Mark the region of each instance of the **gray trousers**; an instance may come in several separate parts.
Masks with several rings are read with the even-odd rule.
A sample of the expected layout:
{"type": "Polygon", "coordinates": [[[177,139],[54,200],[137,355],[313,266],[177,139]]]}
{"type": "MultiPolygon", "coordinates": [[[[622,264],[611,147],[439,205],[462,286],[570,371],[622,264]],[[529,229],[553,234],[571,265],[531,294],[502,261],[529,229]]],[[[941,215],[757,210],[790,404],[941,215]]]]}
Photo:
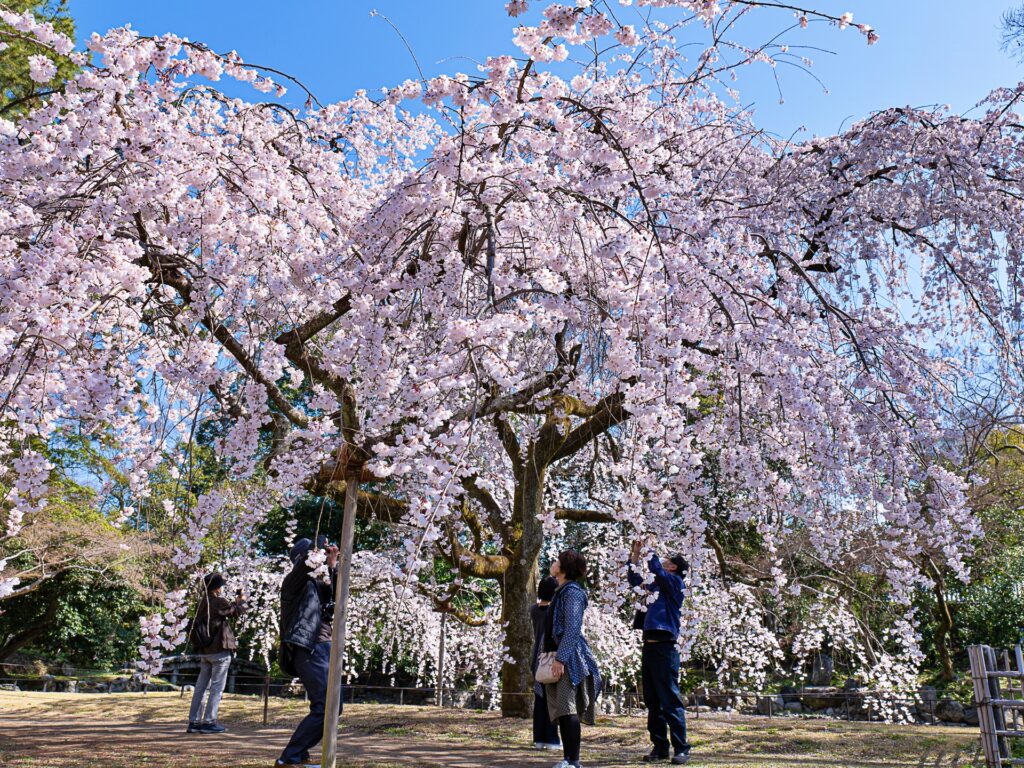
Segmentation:
{"type": "Polygon", "coordinates": [[[218,711],[232,657],[231,651],[223,651],[215,654],[203,654],[199,656],[201,663],[201,670],[194,689],[190,710],[189,723],[213,723],[217,722],[218,711]],[[204,715],[203,708],[203,699],[209,693],[204,715]]]}

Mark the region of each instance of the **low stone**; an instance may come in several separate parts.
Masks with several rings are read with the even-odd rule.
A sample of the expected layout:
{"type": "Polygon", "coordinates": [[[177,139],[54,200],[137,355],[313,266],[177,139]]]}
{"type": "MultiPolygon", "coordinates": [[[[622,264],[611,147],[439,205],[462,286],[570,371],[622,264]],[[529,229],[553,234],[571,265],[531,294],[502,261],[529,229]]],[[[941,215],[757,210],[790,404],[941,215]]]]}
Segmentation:
{"type": "Polygon", "coordinates": [[[810,681],[812,686],[819,687],[825,687],[830,686],[834,667],[834,663],[831,654],[824,652],[818,652],[814,656],[810,681]]]}
{"type": "Polygon", "coordinates": [[[108,692],[113,693],[123,693],[127,691],[129,682],[128,678],[120,677],[110,682],[108,686],[108,692]]]}
{"type": "Polygon", "coordinates": [[[796,687],[790,686],[784,686],[780,688],[780,693],[785,702],[787,703],[799,700],[799,693],[796,687]]]}
{"type": "Polygon", "coordinates": [[[763,696],[758,698],[757,705],[757,710],[758,714],[766,716],[778,714],[785,710],[785,702],[781,696],[763,696]]]}
{"type": "Polygon", "coordinates": [[[714,709],[724,710],[732,707],[734,703],[734,697],[728,694],[715,692],[717,693],[710,693],[707,697],[707,704],[714,709]]]}
{"type": "Polygon", "coordinates": [[[757,705],[757,696],[746,694],[742,694],[736,697],[736,707],[740,709],[755,710],[757,705]]]}
{"type": "Polygon", "coordinates": [[[921,703],[927,706],[938,703],[938,698],[937,689],[932,686],[920,686],[918,693],[918,697],[921,703]]]}
{"type": "Polygon", "coordinates": [[[816,687],[805,689],[801,698],[801,701],[806,708],[814,710],[822,710],[835,707],[842,704],[842,697],[838,695],[838,689],[833,687],[816,687]]]}
{"type": "Polygon", "coordinates": [[[949,699],[943,699],[937,703],[935,710],[935,717],[943,722],[952,723],[960,723],[964,722],[965,712],[963,705],[956,701],[949,699]]]}
{"type": "Polygon", "coordinates": [[[784,708],[787,712],[798,714],[803,712],[803,706],[800,701],[792,701],[785,703],[784,708]]]}
{"type": "Polygon", "coordinates": [[[979,716],[977,707],[972,706],[964,708],[963,724],[974,726],[979,726],[979,716]]]}

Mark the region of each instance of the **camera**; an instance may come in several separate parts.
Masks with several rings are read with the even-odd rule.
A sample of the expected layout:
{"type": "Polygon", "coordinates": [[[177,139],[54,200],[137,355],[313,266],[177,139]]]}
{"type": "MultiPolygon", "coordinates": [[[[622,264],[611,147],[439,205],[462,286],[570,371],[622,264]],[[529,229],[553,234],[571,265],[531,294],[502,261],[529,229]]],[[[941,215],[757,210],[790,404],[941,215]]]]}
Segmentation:
{"type": "Polygon", "coordinates": [[[321,604],[321,620],[326,623],[332,623],[333,619],[335,604],[334,598],[321,604]]]}

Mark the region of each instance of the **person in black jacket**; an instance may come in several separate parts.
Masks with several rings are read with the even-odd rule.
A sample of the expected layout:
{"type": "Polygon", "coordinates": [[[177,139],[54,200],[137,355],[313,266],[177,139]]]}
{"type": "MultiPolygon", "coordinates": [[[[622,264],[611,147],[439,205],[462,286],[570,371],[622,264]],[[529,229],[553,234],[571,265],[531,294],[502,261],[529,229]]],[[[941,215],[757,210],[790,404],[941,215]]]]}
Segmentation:
{"type": "MultiPolygon", "coordinates": [[[[535,682],[534,688],[535,696],[533,712],[533,744],[535,749],[548,750],[557,750],[561,748],[557,725],[551,722],[548,712],[547,703],[544,697],[544,685],[535,682]]],[[[538,583],[536,605],[531,607],[531,616],[535,637],[532,655],[532,672],[536,674],[538,660],[543,644],[548,606],[558,586],[557,580],[548,575],[538,583]]]]}
{"type": "Polygon", "coordinates": [[[323,732],[331,646],[334,587],[339,548],[327,544],[325,537],[320,537],[317,544],[324,550],[330,578],[328,582],[314,575],[306,561],[314,543],[305,537],[296,542],[289,553],[293,567],[283,580],[281,592],[281,644],[280,663],[284,673],[296,675],[304,685],[311,710],[299,725],[275,765],[305,765],[310,759],[310,750],[320,742],[323,732]]]}

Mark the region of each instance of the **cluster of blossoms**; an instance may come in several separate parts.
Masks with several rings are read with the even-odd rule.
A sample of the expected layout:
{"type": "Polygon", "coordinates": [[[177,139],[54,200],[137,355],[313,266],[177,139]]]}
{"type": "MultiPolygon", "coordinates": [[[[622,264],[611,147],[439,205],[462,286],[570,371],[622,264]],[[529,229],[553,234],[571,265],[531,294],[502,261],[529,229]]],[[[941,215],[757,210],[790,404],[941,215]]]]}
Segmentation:
{"type": "Polygon", "coordinates": [[[164,599],[163,612],[145,617],[141,620],[142,642],[139,648],[139,659],[137,663],[137,674],[142,677],[158,674],[162,667],[164,658],[170,655],[185,642],[185,632],[189,619],[189,611],[190,607],[187,590],[175,590],[167,593],[164,599]]]}
{"type": "MultiPolygon", "coordinates": [[[[536,26],[523,25],[517,28],[514,40],[518,48],[533,61],[544,62],[565,60],[569,53],[569,46],[579,46],[611,34],[623,46],[634,47],[640,44],[642,39],[632,25],[618,24],[613,4],[609,1],[577,0],[573,6],[556,3],[547,4],[541,12],[543,20],[536,26]]],[[[691,16],[675,23],[684,27],[692,20],[710,26],[725,19],[737,18],[749,12],[757,3],[704,0],[636,0],[618,0],[618,5],[626,7],[630,6],[678,9],[691,16]]],[[[827,21],[840,29],[846,29],[853,24],[853,14],[849,12],[833,15],[798,10],[796,14],[797,22],[802,29],[808,27],[812,17],[827,21]]],[[[529,0],[512,0],[504,6],[511,17],[524,16],[529,10],[529,0]]],[[[856,29],[864,35],[868,44],[873,45],[880,39],[877,33],[869,24],[856,24],[856,29]]]]}
{"type": "MultiPolygon", "coordinates": [[[[439,555],[470,576],[506,581],[498,626],[504,626],[502,684],[521,681],[531,633],[521,618],[546,530],[566,519],[599,519],[676,546],[704,574],[712,563],[715,527],[734,526],[756,537],[768,563],[756,577],[798,590],[790,553],[797,548],[835,570],[884,574],[894,603],[908,611],[896,644],[910,631],[910,595],[925,579],[914,565],[922,551],[959,570],[977,529],[956,476],[938,469],[952,460],[943,415],[955,410],[956,385],[983,365],[1020,384],[1018,335],[1024,289],[1019,91],[997,91],[972,120],[937,111],[885,110],[837,135],[794,144],[761,134],[750,115],[721,100],[704,82],[727,71],[714,37],[689,70],[671,39],[644,26],[635,68],[581,64],[566,78],[539,66],[549,48],[614,33],[595,2],[545,11],[543,33],[517,32],[534,60],[491,59],[475,75],[444,76],[376,102],[364,94],[303,113],[224,97],[209,82],[227,76],[275,93],[278,85],[246,64],[171,35],[149,39],[123,28],[89,40],[92,62],[17,124],[0,117],[0,462],[9,463],[16,447],[68,428],[102,446],[138,501],[162,456],[207,416],[229,423],[216,449],[236,483],[266,472],[272,501],[289,504],[346,448],[374,487],[370,512],[410,527],[400,566],[410,580],[439,555]],[[569,465],[605,479],[573,509],[545,506],[549,473],[569,465]],[[402,109],[404,98],[420,98],[427,109],[402,109]]],[[[748,674],[762,674],[774,652],[758,632],[754,595],[736,588],[702,600],[761,657],[748,674]]],[[[187,572],[197,567],[205,533],[236,501],[220,487],[187,508],[174,563],[187,572]]],[[[3,511],[44,502],[40,471],[18,466],[3,511]]],[[[145,625],[153,655],[181,633],[181,600],[169,595],[164,626],[145,625]]],[[[693,11],[696,31],[737,4],[654,0],[640,5],[693,11]]],[[[250,527],[270,506],[252,498],[250,527]]]]}
{"type": "Polygon", "coordinates": [[[347,673],[351,678],[367,670],[371,663],[380,663],[379,671],[393,679],[398,671],[413,672],[417,685],[436,685],[443,633],[445,650],[443,677],[446,685],[458,685],[492,691],[496,690],[499,671],[505,654],[503,627],[494,606],[472,614],[472,625],[453,617],[444,618],[433,593],[402,572],[395,556],[360,551],[354,558],[347,651],[349,662],[347,673]]]}
{"type": "MultiPolygon", "coordinates": [[[[12,594],[22,580],[18,577],[7,577],[5,578],[0,578],[0,598],[6,597],[12,594]]],[[[0,558],[0,574],[7,567],[9,560],[8,558],[0,558]]]]}
{"type": "Polygon", "coordinates": [[[690,596],[683,633],[680,639],[684,658],[695,658],[711,666],[720,687],[725,690],[749,689],[764,690],[781,665],[783,655],[779,640],[766,624],[766,618],[748,586],[737,584],[726,588],[696,588],[690,596]]]}
{"type": "Polygon", "coordinates": [[[855,616],[853,610],[845,599],[831,591],[824,591],[799,617],[800,629],[793,641],[791,654],[798,663],[808,660],[812,654],[825,650],[845,653],[852,662],[849,666],[851,675],[879,696],[871,696],[873,709],[889,720],[900,720],[909,716],[908,708],[895,697],[903,696],[912,699],[918,683],[916,673],[923,658],[912,621],[901,617],[884,630],[882,637],[874,638],[868,629],[855,616]]]}

